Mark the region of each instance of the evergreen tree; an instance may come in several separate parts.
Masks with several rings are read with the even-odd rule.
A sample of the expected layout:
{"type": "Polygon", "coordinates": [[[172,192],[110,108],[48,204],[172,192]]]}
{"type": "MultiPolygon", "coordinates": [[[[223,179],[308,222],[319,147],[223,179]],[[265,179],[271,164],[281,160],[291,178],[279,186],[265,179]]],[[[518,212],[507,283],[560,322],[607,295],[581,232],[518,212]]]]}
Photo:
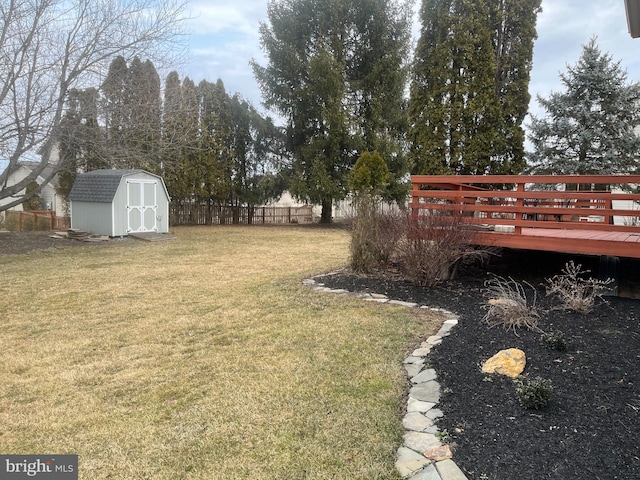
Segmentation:
{"type": "Polygon", "coordinates": [[[102,106],[105,120],[106,140],[105,148],[111,161],[111,166],[119,168],[142,168],[153,171],[159,171],[161,140],[161,100],[159,75],[151,61],[143,62],[136,56],[129,67],[124,57],[117,57],[112,61],[107,75],[101,87],[102,95],[102,106]]]}
{"type": "Polygon", "coordinates": [[[627,73],[620,68],[620,62],[614,62],[609,54],[602,54],[596,44],[596,39],[592,38],[588,44],[583,46],[583,52],[576,65],[568,67],[567,73],[559,75],[565,88],[565,93],[551,93],[549,98],[538,97],[538,101],[548,114],[543,118],[533,117],[530,129],[530,139],[534,148],[529,158],[529,166],[532,172],[550,174],[614,174],[637,173],[640,156],[640,139],[633,130],[640,125],[640,113],[636,107],[640,101],[640,85],[626,83],[627,73]]]}
{"type": "MultiPolygon", "coordinates": [[[[196,87],[188,77],[181,84],[177,72],[171,72],[166,80],[165,87],[163,123],[163,160],[165,181],[172,198],[177,201],[189,201],[206,202],[211,209],[221,206],[253,206],[280,195],[285,187],[274,174],[280,147],[279,133],[269,118],[265,119],[246,101],[237,94],[230,98],[221,79],[214,83],[203,81],[196,87]]],[[[240,220],[236,215],[234,221],[240,220]]]]}
{"type": "Polygon", "coordinates": [[[60,167],[58,184],[56,190],[66,201],[78,173],[107,167],[103,147],[103,136],[98,121],[98,91],[94,88],[88,88],[83,90],[73,89],[69,91],[66,104],[67,109],[60,123],[59,142],[60,167]]]}
{"type": "Polygon", "coordinates": [[[130,127],[131,115],[131,93],[129,87],[128,66],[124,57],[118,56],[111,62],[106,78],[101,86],[102,98],[102,110],[104,114],[105,124],[106,143],[108,147],[111,166],[118,167],[127,167],[128,150],[127,145],[127,133],[130,127]]]}
{"type": "Polygon", "coordinates": [[[126,131],[127,145],[133,158],[131,162],[133,166],[157,173],[160,173],[160,159],[161,117],[162,113],[160,85],[160,79],[155,67],[150,60],[143,62],[135,56],[128,71],[128,89],[130,93],[130,108],[131,116],[127,133],[126,131]]]}
{"type": "Polygon", "coordinates": [[[521,126],[528,107],[528,86],[536,19],[540,4],[540,0],[423,0],[421,12],[422,29],[416,50],[410,95],[409,115],[410,119],[409,139],[412,143],[410,152],[413,173],[443,174],[448,173],[464,174],[513,173],[521,170],[524,165],[523,154],[524,134],[521,126]]]}
{"type": "Polygon", "coordinates": [[[199,109],[195,83],[187,77],[181,83],[178,73],[174,71],[167,76],[165,83],[162,134],[163,155],[162,159],[164,179],[171,197],[176,201],[189,200],[193,198],[197,181],[194,169],[194,159],[197,148],[199,129],[199,109]]]}
{"type": "Polygon", "coordinates": [[[278,129],[273,124],[271,118],[265,118],[248,102],[236,94],[231,99],[231,106],[233,117],[233,205],[245,205],[251,207],[265,203],[280,196],[286,187],[286,182],[277,170],[280,163],[280,149],[281,141],[278,129]]]}
{"type": "MultiPolygon", "coordinates": [[[[260,30],[262,45],[270,62],[265,68],[253,63],[254,72],[261,86],[266,106],[279,112],[286,120],[287,147],[293,158],[292,173],[290,189],[295,196],[322,205],[322,222],[330,222],[332,201],[343,198],[349,190],[348,174],[360,152],[376,148],[390,158],[396,185],[407,172],[403,155],[404,107],[402,99],[406,76],[404,59],[410,39],[410,6],[408,1],[394,0],[271,0],[268,5],[269,25],[262,24],[260,30]]],[[[401,189],[396,188],[395,194],[399,197],[401,189]]]]}
{"type": "Polygon", "coordinates": [[[527,114],[531,96],[529,92],[530,74],[533,64],[532,60],[534,41],[537,37],[536,26],[537,15],[541,10],[541,0],[491,0],[490,8],[493,36],[492,38],[496,61],[495,84],[502,116],[504,152],[495,152],[493,160],[495,164],[492,170],[511,173],[521,172],[525,165],[525,154],[524,147],[525,133],[522,125],[527,114]]]}
{"type": "Polygon", "coordinates": [[[194,167],[199,173],[200,186],[196,185],[197,197],[208,202],[211,207],[225,203],[229,199],[231,192],[231,135],[232,127],[230,105],[223,82],[220,79],[214,84],[203,79],[198,86],[197,91],[200,111],[198,117],[200,121],[200,136],[197,150],[194,156],[195,163],[194,167]]]}

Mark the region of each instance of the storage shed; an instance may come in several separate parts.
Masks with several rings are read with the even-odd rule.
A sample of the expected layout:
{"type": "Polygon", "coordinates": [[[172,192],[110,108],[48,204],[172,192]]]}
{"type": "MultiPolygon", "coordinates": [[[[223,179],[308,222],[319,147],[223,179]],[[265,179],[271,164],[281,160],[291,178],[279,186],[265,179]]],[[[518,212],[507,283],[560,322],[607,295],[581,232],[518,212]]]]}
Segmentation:
{"type": "Polygon", "coordinates": [[[161,177],[146,171],[138,170],[96,170],[78,175],[69,195],[71,216],[71,228],[83,230],[98,235],[123,236],[133,233],[150,232],[167,233],[169,228],[169,196],[164,183],[161,177]]]}

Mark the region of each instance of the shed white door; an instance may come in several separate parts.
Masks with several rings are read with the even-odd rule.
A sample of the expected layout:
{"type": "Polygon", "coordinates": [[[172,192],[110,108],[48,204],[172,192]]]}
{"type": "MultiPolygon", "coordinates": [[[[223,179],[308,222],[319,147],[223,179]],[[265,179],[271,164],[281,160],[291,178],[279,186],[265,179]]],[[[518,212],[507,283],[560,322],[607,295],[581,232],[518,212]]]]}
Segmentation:
{"type": "Polygon", "coordinates": [[[158,183],[156,180],[130,179],[126,180],[127,190],[127,233],[148,232],[152,232],[157,231],[156,214],[157,216],[157,193],[158,183]]]}

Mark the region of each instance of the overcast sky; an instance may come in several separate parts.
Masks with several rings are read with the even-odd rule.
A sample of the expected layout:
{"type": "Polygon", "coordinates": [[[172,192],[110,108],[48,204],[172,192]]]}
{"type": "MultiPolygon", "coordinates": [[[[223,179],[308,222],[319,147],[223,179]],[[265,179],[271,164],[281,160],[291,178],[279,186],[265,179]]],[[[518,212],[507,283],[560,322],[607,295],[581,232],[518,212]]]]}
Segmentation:
{"type": "MultiPolygon", "coordinates": [[[[567,65],[574,65],[580,57],[582,47],[594,35],[602,52],[608,52],[628,74],[628,83],[640,81],[640,39],[632,39],[628,33],[624,4],[624,0],[542,0],[543,11],[538,17],[537,27],[538,35],[534,51],[534,62],[530,87],[531,96],[530,113],[540,116],[544,114],[536,102],[537,93],[547,98],[552,91],[563,91],[559,76],[560,72],[566,72],[567,65]]],[[[204,79],[215,82],[218,78],[222,79],[229,94],[239,93],[262,111],[260,92],[249,65],[250,59],[256,59],[261,65],[266,65],[266,60],[260,46],[258,30],[259,22],[267,20],[267,0],[189,0],[187,12],[190,18],[187,27],[189,31],[189,51],[183,65],[177,68],[181,78],[188,76],[197,83],[204,79]]],[[[419,24],[415,23],[413,31],[416,36],[419,31],[419,24]]],[[[420,5],[419,0],[415,6],[416,13],[420,5]]]]}
{"type": "MultiPolygon", "coordinates": [[[[595,35],[601,51],[610,53],[628,74],[628,82],[640,81],[640,39],[632,39],[628,33],[624,4],[624,0],[542,0],[543,12],[539,15],[537,24],[538,38],[535,44],[534,59],[530,89],[532,97],[530,111],[537,115],[543,114],[535,99],[537,94],[547,97],[551,91],[563,91],[558,74],[566,71],[566,66],[575,64],[581,55],[582,47],[595,35]]],[[[229,94],[239,93],[261,109],[260,92],[248,62],[253,59],[266,66],[266,60],[260,46],[258,28],[260,21],[266,21],[267,0],[189,0],[189,11],[193,19],[189,23],[190,30],[189,55],[181,75],[191,77],[196,83],[203,79],[214,81],[221,77],[229,94]]],[[[417,35],[419,27],[416,23],[413,31],[417,35]]],[[[419,0],[414,10],[419,8],[419,0]]]]}

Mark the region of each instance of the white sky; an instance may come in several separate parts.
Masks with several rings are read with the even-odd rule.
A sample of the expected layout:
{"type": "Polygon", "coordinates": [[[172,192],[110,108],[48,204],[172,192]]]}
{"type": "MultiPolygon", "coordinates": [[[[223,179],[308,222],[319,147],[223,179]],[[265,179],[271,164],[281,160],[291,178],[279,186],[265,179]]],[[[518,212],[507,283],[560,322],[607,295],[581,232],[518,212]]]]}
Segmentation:
{"type": "MultiPolygon", "coordinates": [[[[538,39],[535,44],[534,59],[530,89],[532,97],[529,111],[537,115],[542,115],[535,99],[537,94],[547,97],[551,91],[563,91],[558,74],[566,71],[566,66],[575,64],[581,53],[582,47],[595,35],[601,51],[610,53],[615,61],[620,61],[621,67],[628,72],[628,83],[640,81],[640,39],[632,39],[628,33],[623,0],[542,0],[543,11],[538,17],[538,39]]],[[[191,32],[188,57],[181,73],[181,78],[188,75],[197,83],[203,79],[214,81],[221,77],[229,94],[239,93],[261,109],[261,95],[249,64],[252,58],[265,66],[266,60],[260,48],[258,28],[260,21],[266,21],[267,0],[189,0],[189,10],[194,19],[189,22],[191,32]]],[[[413,32],[419,32],[417,23],[413,32]]],[[[414,9],[419,9],[419,0],[414,9]]]]}

